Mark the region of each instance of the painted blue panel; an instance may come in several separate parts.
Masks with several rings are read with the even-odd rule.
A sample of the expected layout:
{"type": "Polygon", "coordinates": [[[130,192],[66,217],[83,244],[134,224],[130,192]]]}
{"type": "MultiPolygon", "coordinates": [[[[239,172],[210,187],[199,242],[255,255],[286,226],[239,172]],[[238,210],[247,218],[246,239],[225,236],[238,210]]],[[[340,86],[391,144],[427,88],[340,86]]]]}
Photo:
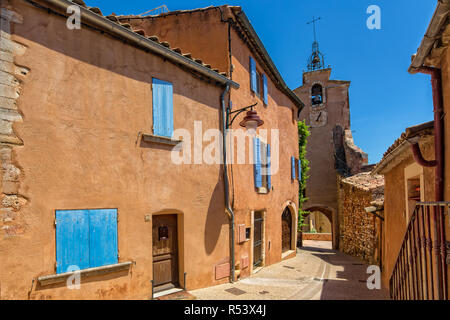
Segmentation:
{"type": "Polygon", "coordinates": [[[259,138],[255,137],[253,139],[253,147],[254,173],[254,177],[255,187],[258,188],[262,187],[261,163],[260,142],[259,138]]]}
{"type": "Polygon", "coordinates": [[[153,79],[153,133],[160,136],[171,137],[173,136],[173,87],[172,83],[154,78],[153,79]]]}
{"type": "Polygon", "coordinates": [[[301,180],[301,161],[300,159],[296,160],[298,161],[298,180],[301,180]]]}
{"type": "MultiPolygon", "coordinates": [[[[80,269],[84,269],[89,268],[89,214],[87,210],[56,210],[56,250],[57,272],[58,274],[67,272],[70,266],[76,266],[80,269]]],[[[73,270],[77,268],[70,268],[73,270]]]]}
{"type": "Polygon", "coordinates": [[[268,91],[267,82],[267,78],[264,74],[262,75],[263,81],[263,101],[266,106],[268,105],[268,91]]]}
{"type": "Polygon", "coordinates": [[[271,145],[267,144],[267,185],[269,192],[271,189],[271,157],[270,146],[271,145]]]}
{"type": "Polygon", "coordinates": [[[102,209],[98,210],[89,210],[90,243],[90,267],[96,267],[118,263],[117,231],[117,209],[102,209]]]}
{"type": "Polygon", "coordinates": [[[257,82],[256,65],[255,61],[251,56],[250,59],[250,72],[251,86],[251,90],[254,92],[258,91],[257,90],[257,82]]]}
{"type": "Polygon", "coordinates": [[[291,176],[292,180],[295,180],[296,176],[295,160],[295,157],[291,157],[291,176]]]}

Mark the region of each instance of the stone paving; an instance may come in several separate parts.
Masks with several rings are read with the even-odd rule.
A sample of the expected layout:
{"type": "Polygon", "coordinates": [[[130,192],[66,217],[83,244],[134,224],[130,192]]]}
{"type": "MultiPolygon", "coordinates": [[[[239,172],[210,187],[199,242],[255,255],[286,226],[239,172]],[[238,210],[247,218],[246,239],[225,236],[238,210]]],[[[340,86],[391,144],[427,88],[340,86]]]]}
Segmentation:
{"type": "Polygon", "coordinates": [[[366,273],[367,265],[358,259],[331,249],[331,242],[321,241],[305,240],[303,248],[297,250],[297,256],[274,265],[266,267],[249,277],[238,281],[232,284],[230,283],[207,288],[189,291],[196,299],[219,300],[377,300],[388,299],[388,293],[386,289],[376,290],[369,290],[365,282],[370,275],[366,273]]]}

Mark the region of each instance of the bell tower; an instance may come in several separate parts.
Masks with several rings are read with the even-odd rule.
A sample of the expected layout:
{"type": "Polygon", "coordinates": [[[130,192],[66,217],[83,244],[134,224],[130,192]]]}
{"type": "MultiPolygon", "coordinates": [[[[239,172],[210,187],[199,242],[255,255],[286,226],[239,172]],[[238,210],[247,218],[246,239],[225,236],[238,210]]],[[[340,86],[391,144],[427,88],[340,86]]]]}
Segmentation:
{"type": "Polygon", "coordinates": [[[368,160],[368,155],[354,144],[350,124],[349,91],[350,81],[336,80],[331,79],[331,66],[325,67],[324,62],[324,55],[320,52],[316,36],[316,22],[321,18],[315,18],[307,24],[313,24],[314,30],[314,41],[312,47],[312,53],[308,60],[307,71],[303,71],[303,84],[294,91],[305,104],[305,106],[299,115],[299,120],[304,120],[310,128],[311,135],[308,139],[306,158],[310,161],[310,170],[305,192],[308,200],[303,206],[303,210],[313,212],[319,211],[325,213],[330,219],[334,247],[339,243],[337,219],[338,202],[337,193],[337,182],[340,177],[346,177],[362,171],[368,160]]]}

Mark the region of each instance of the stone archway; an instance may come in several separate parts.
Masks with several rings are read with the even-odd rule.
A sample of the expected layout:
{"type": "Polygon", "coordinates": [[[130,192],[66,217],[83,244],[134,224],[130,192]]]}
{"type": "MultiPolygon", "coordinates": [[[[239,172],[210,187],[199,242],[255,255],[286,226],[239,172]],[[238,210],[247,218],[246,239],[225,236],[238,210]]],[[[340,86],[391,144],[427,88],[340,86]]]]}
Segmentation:
{"type": "Polygon", "coordinates": [[[337,226],[338,228],[337,219],[337,213],[335,209],[326,206],[320,205],[314,205],[304,209],[304,211],[311,212],[317,212],[317,211],[322,213],[327,217],[331,224],[332,236],[332,245],[333,249],[338,249],[339,240],[338,235],[338,231],[337,226]]]}

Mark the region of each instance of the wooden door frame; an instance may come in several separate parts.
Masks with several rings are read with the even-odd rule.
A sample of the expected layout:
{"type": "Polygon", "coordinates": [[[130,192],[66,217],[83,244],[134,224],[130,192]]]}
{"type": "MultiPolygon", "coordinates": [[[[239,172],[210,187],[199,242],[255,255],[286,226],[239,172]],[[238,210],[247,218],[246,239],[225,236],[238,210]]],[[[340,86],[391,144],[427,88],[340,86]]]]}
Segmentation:
{"type": "MultiPolygon", "coordinates": [[[[186,287],[187,279],[185,284],[184,282],[185,278],[184,276],[185,270],[184,247],[184,213],[176,210],[165,210],[157,212],[151,214],[151,227],[150,229],[152,233],[153,224],[153,220],[154,216],[171,215],[176,215],[177,221],[177,249],[178,257],[177,255],[179,286],[183,288],[186,287]]],[[[151,244],[151,262],[152,266],[151,279],[153,279],[153,243],[151,244]]],[[[150,236],[151,242],[153,242],[152,237],[150,236]]]]}
{"type": "Polygon", "coordinates": [[[251,225],[250,248],[250,253],[249,257],[250,261],[249,266],[250,264],[250,274],[254,273],[254,272],[259,270],[266,265],[266,244],[265,235],[266,233],[265,228],[266,224],[267,210],[265,209],[261,209],[263,210],[255,210],[251,211],[251,225]],[[262,214],[263,222],[262,220],[261,235],[262,240],[261,247],[261,253],[262,259],[261,266],[256,268],[255,268],[253,264],[254,252],[254,224],[255,214],[256,212],[262,214]]]}
{"type": "Polygon", "coordinates": [[[281,238],[281,258],[283,259],[290,255],[294,252],[296,251],[297,243],[297,238],[298,234],[297,230],[298,220],[298,216],[296,213],[297,211],[295,203],[289,201],[283,205],[283,208],[280,217],[280,229],[282,233],[282,216],[285,210],[288,209],[291,215],[291,243],[290,250],[283,253],[282,244],[282,235],[281,238]]]}

